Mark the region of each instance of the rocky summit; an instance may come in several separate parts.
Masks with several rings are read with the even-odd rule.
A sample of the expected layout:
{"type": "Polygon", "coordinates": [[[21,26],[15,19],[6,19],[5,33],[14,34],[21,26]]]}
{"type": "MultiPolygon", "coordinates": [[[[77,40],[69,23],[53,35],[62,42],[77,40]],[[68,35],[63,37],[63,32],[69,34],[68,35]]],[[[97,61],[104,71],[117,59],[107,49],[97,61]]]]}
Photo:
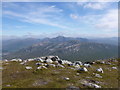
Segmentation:
{"type": "Polygon", "coordinates": [[[42,57],[32,58],[24,60],[20,59],[4,60],[2,62],[3,66],[0,70],[2,70],[3,86],[3,88],[64,88],[68,89],[73,88],[79,89],[80,88],[118,88],[118,68],[117,63],[118,65],[118,59],[114,58],[112,58],[105,60],[96,60],[88,62],[75,61],[73,62],[66,60],[61,59],[57,56],[44,56],[42,57]]]}

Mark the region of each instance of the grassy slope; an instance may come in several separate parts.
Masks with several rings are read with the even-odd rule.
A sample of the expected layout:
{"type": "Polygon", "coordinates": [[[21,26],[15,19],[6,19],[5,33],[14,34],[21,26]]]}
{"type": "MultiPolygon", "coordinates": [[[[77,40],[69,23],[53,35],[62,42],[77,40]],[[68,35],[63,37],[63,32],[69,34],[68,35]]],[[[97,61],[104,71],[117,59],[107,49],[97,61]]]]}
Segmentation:
{"type": "MultiPolygon", "coordinates": [[[[36,71],[35,68],[36,68],[35,61],[31,62],[29,62],[28,65],[33,67],[33,69],[31,70],[26,70],[25,67],[27,66],[23,65],[20,65],[19,62],[9,62],[9,64],[7,64],[3,63],[3,72],[2,76],[3,80],[3,88],[65,88],[69,86],[76,86],[82,88],[86,88],[80,83],[84,80],[93,80],[98,81],[103,83],[97,84],[105,88],[117,88],[118,84],[118,71],[110,68],[114,65],[97,64],[92,65],[92,67],[86,68],[90,71],[86,73],[84,72],[80,73],[80,75],[76,75],[77,71],[71,70],[73,69],[63,68],[54,68],[50,67],[49,69],[45,70],[40,70],[36,71]],[[102,67],[104,71],[104,73],[103,74],[99,74],[103,76],[103,78],[96,78],[93,74],[98,67],[102,67]],[[70,79],[71,80],[67,81],[63,79],[65,77],[69,77],[70,79]],[[106,68],[109,68],[113,71],[110,71],[106,68]],[[10,85],[10,87],[7,87],[7,85],[10,85]],[[91,78],[86,78],[89,77],[91,78]]],[[[112,64],[116,64],[113,66],[117,67],[117,62],[112,62],[112,64]]],[[[66,67],[68,67],[67,65],[66,67]]]]}

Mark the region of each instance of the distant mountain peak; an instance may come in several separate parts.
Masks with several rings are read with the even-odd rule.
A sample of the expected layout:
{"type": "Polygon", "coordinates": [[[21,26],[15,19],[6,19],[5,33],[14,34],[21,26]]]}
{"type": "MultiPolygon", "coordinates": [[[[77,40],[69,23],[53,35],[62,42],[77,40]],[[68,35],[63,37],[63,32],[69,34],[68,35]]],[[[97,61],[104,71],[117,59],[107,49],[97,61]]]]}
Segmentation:
{"type": "Polygon", "coordinates": [[[58,39],[64,38],[68,38],[63,36],[62,36],[58,36],[54,38],[60,38],[58,39]]]}

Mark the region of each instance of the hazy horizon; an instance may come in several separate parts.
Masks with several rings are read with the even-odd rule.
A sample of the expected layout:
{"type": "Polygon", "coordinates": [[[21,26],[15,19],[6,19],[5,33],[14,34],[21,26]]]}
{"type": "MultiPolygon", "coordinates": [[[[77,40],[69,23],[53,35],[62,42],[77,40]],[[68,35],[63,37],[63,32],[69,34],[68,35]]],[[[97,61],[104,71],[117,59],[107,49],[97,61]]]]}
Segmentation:
{"type": "Polygon", "coordinates": [[[12,35],[14,36],[3,36],[5,35],[0,36],[2,40],[16,39],[25,39],[29,38],[38,39],[51,38],[53,38],[61,36],[66,37],[77,38],[81,38],[94,39],[103,39],[112,38],[116,38],[116,39],[120,37],[118,36],[114,37],[116,36],[110,37],[105,37],[93,36],[94,37],[88,36],[72,36],[58,35],[54,36],[56,35],[47,35],[41,34],[43,35],[30,35],[16,36],[12,35]]]}

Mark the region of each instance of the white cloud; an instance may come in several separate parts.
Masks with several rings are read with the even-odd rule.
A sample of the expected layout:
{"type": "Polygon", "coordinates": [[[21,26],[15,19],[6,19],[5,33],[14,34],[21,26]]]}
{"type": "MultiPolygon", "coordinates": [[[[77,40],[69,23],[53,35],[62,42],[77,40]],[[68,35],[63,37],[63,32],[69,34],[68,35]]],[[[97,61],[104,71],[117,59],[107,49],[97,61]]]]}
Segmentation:
{"type": "MultiPolygon", "coordinates": [[[[56,27],[67,29],[68,27],[60,24],[56,21],[52,21],[51,19],[43,18],[41,17],[47,17],[39,14],[41,16],[39,17],[35,17],[31,15],[25,15],[19,14],[9,11],[4,11],[3,14],[10,15],[15,17],[19,17],[19,20],[22,21],[29,23],[35,23],[40,24],[44,24],[56,27]]],[[[36,13],[31,13],[34,14],[38,14],[36,13]]]]}
{"type": "MultiPolygon", "coordinates": [[[[63,10],[54,5],[52,6],[46,6],[42,5],[37,6],[33,5],[26,5],[22,7],[22,11],[20,6],[15,4],[13,5],[16,5],[16,10],[20,9],[19,10],[19,11],[21,10],[22,12],[22,13],[15,11],[17,12],[10,11],[10,9],[8,10],[4,9],[3,11],[4,17],[8,16],[16,19],[20,21],[29,23],[38,24],[43,24],[52,26],[60,28],[62,28],[61,32],[64,29],[63,33],[64,31],[64,35],[69,36],[79,36],[82,35],[83,31],[83,30],[78,30],[75,28],[79,28],[81,29],[82,26],[80,24],[83,23],[82,24],[86,25],[86,27],[89,27],[90,25],[95,28],[96,28],[96,31],[100,31],[100,32],[104,33],[105,30],[105,33],[105,34],[99,34],[99,35],[108,36],[108,35],[106,35],[106,32],[110,33],[111,37],[112,35],[115,36],[116,34],[117,33],[112,33],[110,32],[116,31],[118,23],[117,25],[118,18],[117,9],[109,10],[108,11],[101,14],[97,14],[93,15],[88,14],[80,16],[78,15],[81,13],[75,12],[71,12],[70,17],[75,20],[78,21],[74,23],[72,22],[65,22],[65,20],[63,20],[68,18],[64,18],[62,13],[64,13],[63,10]],[[72,33],[74,33],[75,29],[77,33],[73,34],[69,34],[72,33]],[[78,24],[79,22],[79,25],[81,26],[78,26],[78,24]],[[67,32],[65,32],[65,31],[69,31],[67,32]],[[74,28],[71,28],[72,27],[74,28]],[[78,32],[78,35],[77,34],[78,32]],[[79,34],[80,33],[82,34],[79,34]]],[[[98,9],[103,9],[103,7],[101,8],[102,7],[98,5],[97,8],[98,9]]],[[[90,3],[83,3],[82,5],[84,6],[90,3]]],[[[94,8],[89,6],[89,8],[96,9],[96,7],[94,8]]],[[[91,27],[89,31],[92,31],[91,27]]],[[[84,34],[87,36],[89,34],[84,34]]],[[[94,36],[98,34],[93,34],[94,36]]],[[[21,27],[17,27],[15,28],[19,28],[21,27]]],[[[88,33],[87,30],[85,31],[88,33]]],[[[12,3],[11,6],[12,8],[12,3]]],[[[97,4],[99,3],[95,3],[97,4]]],[[[86,8],[88,8],[87,6],[86,8]]],[[[92,34],[91,35],[92,37],[92,34]]]]}
{"type": "Polygon", "coordinates": [[[97,9],[101,10],[107,7],[107,3],[100,2],[98,3],[88,3],[83,6],[85,8],[97,9]]]}
{"type": "Polygon", "coordinates": [[[110,3],[108,5],[108,2],[101,2],[97,1],[99,2],[77,2],[78,7],[79,6],[83,6],[81,7],[91,9],[100,10],[104,10],[102,9],[107,8],[110,3]]]}
{"type": "Polygon", "coordinates": [[[16,17],[25,17],[25,16],[11,11],[6,11],[8,10],[4,11],[3,10],[3,15],[8,15],[16,17]]]}
{"type": "Polygon", "coordinates": [[[50,7],[52,7],[53,8],[57,6],[54,5],[50,7]]]}
{"type": "Polygon", "coordinates": [[[118,29],[118,10],[116,9],[110,9],[112,10],[108,10],[106,13],[102,14],[89,15],[79,16],[75,14],[70,14],[70,17],[75,20],[79,23],[82,23],[83,25],[83,23],[87,25],[89,25],[93,27],[97,30],[108,32],[111,32],[119,30],[118,29]]]}
{"type": "MultiPolygon", "coordinates": [[[[34,5],[29,6],[31,5],[28,6],[23,8],[27,8],[23,11],[22,12],[24,13],[15,12],[8,10],[3,10],[3,15],[6,16],[11,17],[9,16],[14,17],[15,17],[19,20],[24,22],[31,23],[43,24],[52,26],[65,29],[71,29],[61,23],[61,21],[62,19],[63,21],[63,17],[61,20],[61,16],[62,17],[61,11],[62,13],[63,10],[56,7],[55,5],[51,6],[46,6],[42,5],[38,7],[34,5]]],[[[21,7],[17,7],[17,9],[21,9],[21,7]]]]}
{"type": "Polygon", "coordinates": [[[70,14],[70,17],[73,19],[78,19],[78,15],[72,14],[70,14]]]}
{"type": "Polygon", "coordinates": [[[113,10],[109,10],[105,15],[102,15],[104,16],[99,19],[97,24],[96,25],[97,28],[105,29],[112,30],[116,30],[118,27],[118,10],[116,9],[111,9],[113,10]]]}
{"type": "Polygon", "coordinates": [[[14,27],[18,29],[27,27],[28,26],[18,25],[14,27]]]}

